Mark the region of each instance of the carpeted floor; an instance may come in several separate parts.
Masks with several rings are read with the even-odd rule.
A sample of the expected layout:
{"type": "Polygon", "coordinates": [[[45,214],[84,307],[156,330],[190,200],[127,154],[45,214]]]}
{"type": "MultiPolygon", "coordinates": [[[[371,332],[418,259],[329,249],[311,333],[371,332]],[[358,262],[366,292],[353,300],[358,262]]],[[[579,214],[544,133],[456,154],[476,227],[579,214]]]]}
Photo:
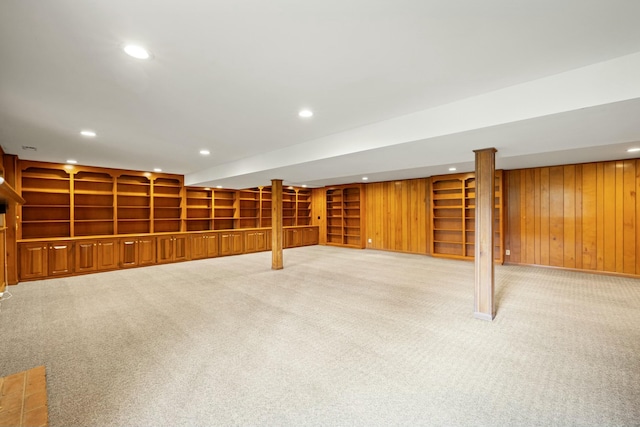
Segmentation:
{"type": "Polygon", "coordinates": [[[496,268],[498,315],[492,323],[473,319],[473,263],[413,255],[315,246],[285,250],[285,270],[270,271],[271,253],[260,253],[28,283],[8,288],[14,296],[0,306],[0,377],[45,364],[47,372],[50,426],[125,426],[269,425],[278,426],[333,425],[357,426],[390,425],[639,425],[640,421],[640,284],[638,280],[528,267],[506,266],[496,268]]]}

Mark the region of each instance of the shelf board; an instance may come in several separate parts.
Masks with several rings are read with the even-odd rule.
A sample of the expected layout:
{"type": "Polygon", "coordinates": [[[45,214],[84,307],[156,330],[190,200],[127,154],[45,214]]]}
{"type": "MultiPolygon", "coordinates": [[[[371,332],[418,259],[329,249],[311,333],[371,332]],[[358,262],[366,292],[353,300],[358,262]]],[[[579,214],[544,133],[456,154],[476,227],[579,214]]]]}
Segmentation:
{"type": "Polygon", "coordinates": [[[63,194],[70,195],[70,191],[68,190],[54,189],[48,189],[28,188],[24,188],[23,187],[22,192],[38,193],[45,194],[63,194]]]}
{"type": "Polygon", "coordinates": [[[49,223],[71,223],[70,219],[49,219],[45,220],[32,220],[26,221],[24,220],[20,223],[24,224],[28,224],[49,223]]]}

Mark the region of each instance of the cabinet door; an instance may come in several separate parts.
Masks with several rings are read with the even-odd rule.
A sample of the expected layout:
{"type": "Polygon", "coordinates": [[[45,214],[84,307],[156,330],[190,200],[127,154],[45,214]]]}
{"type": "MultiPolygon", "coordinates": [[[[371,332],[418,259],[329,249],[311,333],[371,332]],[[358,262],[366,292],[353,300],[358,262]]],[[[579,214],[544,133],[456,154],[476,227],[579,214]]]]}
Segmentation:
{"type": "Polygon", "coordinates": [[[49,245],[48,264],[48,270],[49,276],[53,276],[70,274],[73,270],[72,265],[72,243],[68,242],[58,242],[49,245]]]}
{"type": "Polygon", "coordinates": [[[297,229],[288,229],[286,230],[285,231],[285,248],[290,248],[300,246],[302,241],[301,237],[302,233],[297,229]]]}
{"type": "Polygon", "coordinates": [[[173,261],[174,256],[173,252],[173,248],[174,244],[172,236],[159,236],[157,239],[157,263],[164,263],[173,261]]]}
{"type": "Polygon", "coordinates": [[[137,239],[133,238],[134,239],[124,239],[120,240],[120,267],[132,267],[138,265],[138,244],[137,239]]]}
{"type": "Polygon", "coordinates": [[[257,250],[256,248],[257,238],[256,240],[257,234],[257,232],[245,232],[245,251],[248,253],[254,252],[257,250]]]}
{"type": "Polygon", "coordinates": [[[188,256],[189,248],[188,242],[189,244],[188,235],[176,235],[173,240],[174,246],[174,261],[182,261],[187,260],[188,256]]]}
{"type": "Polygon", "coordinates": [[[243,233],[231,233],[232,245],[232,254],[239,254],[243,253],[243,233]]]}
{"type": "Polygon", "coordinates": [[[154,264],[156,260],[155,255],[155,237],[142,237],[138,239],[138,261],[139,265],[145,265],[154,264]]]}
{"type": "Polygon", "coordinates": [[[207,257],[207,235],[195,235],[191,236],[190,253],[191,259],[202,259],[207,257]]]}
{"type": "Polygon", "coordinates": [[[231,233],[220,233],[220,255],[224,256],[229,255],[240,254],[243,250],[243,241],[242,243],[243,234],[238,232],[231,233]]]}
{"type": "Polygon", "coordinates": [[[26,279],[41,278],[47,276],[47,245],[44,243],[27,243],[20,245],[20,279],[26,279]]]}
{"type": "Polygon", "coordinates": [[[312,228],[306,228],[302,230],[303,235],[302,236],[302,245],[313,245],[318,244],[318,229],[314,227],[312,228]]]}
{"type": "Polygon", "coordinates": [[[98,266],[98,254],[97,241],[91,240],[85,241],[77,241],[75,244],[75,272],[87,272],[96,271],[98,266]]]}
{"type": "Polygon", "coordinates": [[[216,234],[209,234],[205,236],[206,240],[206,249],[207,257],[217,257],[219,254],[219,236],[216,232],[216,234]]]}
{"type": "Polygon", "coordinates": [[[107,270],[114,269],[118,267],[118,259],[117,240],[99,240],[98,243],[98,270],[107,270]]]}
{"type": "Polygon", "coordinates": [[[231,255],[232,253],[232,238],[230,233],[223,233],[221,234],[220,235],[220,248],[219,252],[221,256],[231,255]]]}
{"type": "Polygon", "coordinates": [[[255,250],[258,251],[263,251],[267,250],[266,232],[256,232],[255,241],[255,250]]]}

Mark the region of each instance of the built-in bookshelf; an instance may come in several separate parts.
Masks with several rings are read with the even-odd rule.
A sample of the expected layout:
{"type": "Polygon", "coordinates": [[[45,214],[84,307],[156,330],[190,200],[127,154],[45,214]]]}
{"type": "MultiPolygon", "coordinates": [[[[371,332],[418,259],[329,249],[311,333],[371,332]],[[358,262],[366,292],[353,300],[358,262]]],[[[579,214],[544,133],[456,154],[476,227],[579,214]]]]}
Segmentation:
{"type": "Polygon", "coordinates": [[[213,213],[213,202],[212,191],[210,188],[190,187],[186,187],[186,208],[185,227],[186,231],[204,231],[212,229],[213,213]]]}
{"type": "Polygon", "coordinates": [[[260,188],[251,188],[253,189],[239,190],[236,195],[237,207],[235,211],[237,214],[236,220],[234,224],[234,228],[256,228],[260,226],[260,215],[261,211],[260,202],[260,188]]]}
{"type": "MultiPolygon", "coordinates": [[[[19,239],[93,236],[240,229],[272,227],[272,198],[271,187],[267,186],[240,190],[196,187],[184,187],[182,175],[164,174],[27,161],[21,161],[19,169],[20,190],[27,203],[19,208],[20,224],[19,239]]],[[[284,190],[283,214],[285,226],[311,226],[310,210],[311,192],[307,188],[291,187],[284,190]]]]}
{"type": "Polygon", "coordinates": [[[72,220],[71,215],[71,176],[65,169],[51,169],[42,167],[32,166],[22,170],[21,179],[21,194],[26,202],[21,208],[21,234],[25,239],[43,237],[66,237],[71,235],[72,220]]]}
{"type": "Polygon", "coordinates": [[[213,191],[214,205],[214,220],[213,229],[217,230],[234,229],[234,221],[237,217],[236,212],[236,190],[231,190],[217,189],[213,191]]]}
{"type": "Polygon", "coordinates": [[[116,225],[117,234],[126,234],[147,233],[151,233],[151,182],[148,177],[135,175],[119,175],[116,180],[117,184],[116,191],[117,220],[116,225]]]}
{"type": "Polygon", "coordinates": [[[327,240],[327,244],[362,248],[365,246],[363,225],[364,197],[363,186],[359,184],[349,185],[350,186],[333,187],[326,190],[326,200],[327,240]]]}
{"type": "MultiPolygon", "coordinates": [[[[432,221],[432,255],[437,256],[471,259],[475,256],[475,177],[474,173],[449,175],[431,177],[432,221]]],[[[502,171],[497,171],[495,183],[494,244],[494,256],[496,260],[502,262],[502,171]]]]}
{"type": "Polygon", "coordinates": [[[73,226],[73,236],[110,235],[114,234],[114,178],[110,174],[102,172],[86,171],[79,171],[73,175],[73,214],[74,219],[73,226]]]}
{"type": "Polygon", "coordinates": [[[156,177],[153,181],[153,232],[177,232],[181,231],[182,219],[182,180],[178,178],[172,178],[156,177]]]}

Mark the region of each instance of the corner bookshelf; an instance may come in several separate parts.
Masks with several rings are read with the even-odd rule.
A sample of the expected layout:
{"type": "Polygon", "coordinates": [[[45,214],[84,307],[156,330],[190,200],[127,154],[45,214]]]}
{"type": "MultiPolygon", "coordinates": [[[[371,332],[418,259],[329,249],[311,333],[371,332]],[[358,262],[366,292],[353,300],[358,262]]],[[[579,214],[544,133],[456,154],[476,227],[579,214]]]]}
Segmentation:
{"type": "Polygon", "coordinates": [[[363,187],[359,184],[329,188],[326,192],[326,211],[327,229],[327,244],[363,248],[365,248],[363,224],[364,214],[363,216],[364,196],[363,187]]]}
{"type": "MultiPolygon", "coordinates": [[[[432,255],[453,258],[473,259],[475,255],[475,173],[435,176],[431,178],[432,221],[431,225],[432,239],[432,255]]],[[[502,203],[502,171],[496,171],[495,192],[494,257],[497,262],[503,262],[502,203]]]]}
{"type": "Polygon", "coordinates": [[[210,188],[186,187],[186,212],[185,225],[186,231],[206,231],[212,229],[213,211],[213,204],[212,191],[210,188]]]}
{"type": "Polygon", "coordinates": [[[73,193],[74,219],[73,236],[79,236],[102,235],[114,235],[114,179],[112,175],[104,172],[80,171],[73,175],[73,182],[74,186],[73,193]]]}
{"type": "Polygon", "coordinates": [[[283,226],[296,226],[296,190],[292,187],[283,189],[283,213],[282,211],[283,219],[283,226]]]}
{"type": "Polygon", "coordinates": [[[153,225],[152,232],[177,232],[181,231],[182,203],[182,181],[177,178],[171,178],[157,177],[152,181],[153,207],[153,225]]]}
{"type": "Polygon", "coordinates": [[[311,190],[306,189],[298,189],[296,193],[296,226],[302,226],[311,225],[311,190]]]}

